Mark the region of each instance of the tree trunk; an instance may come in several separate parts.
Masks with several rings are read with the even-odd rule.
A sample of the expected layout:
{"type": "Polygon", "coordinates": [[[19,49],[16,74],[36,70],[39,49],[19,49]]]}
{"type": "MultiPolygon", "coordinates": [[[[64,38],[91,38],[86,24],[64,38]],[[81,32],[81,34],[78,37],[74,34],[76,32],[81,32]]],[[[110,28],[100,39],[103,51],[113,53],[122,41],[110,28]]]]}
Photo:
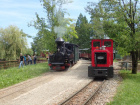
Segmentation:
{"type": "Polygon", "coordinates": [[[139,57],[139,61],[140,59],[140,49],[138,50],[139,52],[139,56],[138,54],[139,57]]]}
{"type": "Polygon", "coordinates": [[[138,62],[138,50],[134,51],[131,52],[132,56],[132,74],[137,74],[137,70],[138,62]]]}

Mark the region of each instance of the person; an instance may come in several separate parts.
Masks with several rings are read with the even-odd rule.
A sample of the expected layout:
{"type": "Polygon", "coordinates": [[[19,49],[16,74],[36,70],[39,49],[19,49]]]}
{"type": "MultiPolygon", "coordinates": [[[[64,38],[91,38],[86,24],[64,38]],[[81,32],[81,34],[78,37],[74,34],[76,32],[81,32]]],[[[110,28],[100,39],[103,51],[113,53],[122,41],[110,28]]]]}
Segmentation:
{"type": "Polygon", "coordinates": [[[37,60],[35,53],[34,55],[34,64],[36,64],[36,60],[37,60]]]}
{"type": "Polygon", "coordinates": [[[49,52],[46,52],[46,59],[48,59],[49,52]]]}
{"type": "Polygon", "coordinates": [[[20,68],[22,64],[22,68],[23,66],[24,57],[22,55],[22,53],[20,53],[20,59],[19,57],[20,62],[19,67],[20,68]]]}
{"type": "Polygon", "coordinates": [[[32,60],[29,54],[28,57],[28,65],[30,61],[30,64],[32,64],[32,60]]]}
{"type": "Polygon", "coordinates": [[[27,64],[26,59],[26,55],[23,56],[24,58],[25,67],[27,64]]]}

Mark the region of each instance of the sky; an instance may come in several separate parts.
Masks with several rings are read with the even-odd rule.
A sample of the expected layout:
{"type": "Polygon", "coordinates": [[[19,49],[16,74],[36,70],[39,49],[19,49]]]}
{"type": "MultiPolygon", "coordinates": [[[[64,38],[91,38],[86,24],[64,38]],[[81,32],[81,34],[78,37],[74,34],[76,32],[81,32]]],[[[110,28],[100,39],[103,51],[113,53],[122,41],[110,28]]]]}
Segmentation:
{"type": "MultiPolygon", "coordinates": [[[[37,30],[33,27],[28,27],[28,24],[32,21],[36,19],[35,14],[36,13],[38,13],[40,17],[46,17],[46,13],[43,11],[45,11],[41,5],[40,0],[0,0],[0,28],[7,28],[9,25],[13,25],[18,27],[18,28],[23,30],[23,32],[33,37],[35,37],[37,33],[37,30]]],[[[62,8],[66,8],[68,13],[70,14],[69,16],[67,15],[66,17],[72,18],[76,20],[81,12],[84,16],[86,16],[89,21],[90,19],[90,15],[87,13],[86,12],[84,8],[87,6],[87,2],[98,2],[98,0],[73,0],[73,2],[62,6],[64,7],[62,8]]],[[[31,38],[27,38],[28,46],[30,49],[31,47],[31,42],[33,42],[33,39],[31,38]]]]}

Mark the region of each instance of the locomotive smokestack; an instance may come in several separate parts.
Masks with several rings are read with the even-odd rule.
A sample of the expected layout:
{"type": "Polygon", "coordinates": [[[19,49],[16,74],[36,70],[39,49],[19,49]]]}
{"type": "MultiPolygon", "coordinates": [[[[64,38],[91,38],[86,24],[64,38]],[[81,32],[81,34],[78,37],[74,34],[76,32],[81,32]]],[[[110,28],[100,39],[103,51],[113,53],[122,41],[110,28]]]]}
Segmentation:
{"type": "Polygon", "coordinates": [[[64,42],[64,40],[62,38],[58,37],[55,41],[57,44],[57,48],[62,47],[64,42]]]}

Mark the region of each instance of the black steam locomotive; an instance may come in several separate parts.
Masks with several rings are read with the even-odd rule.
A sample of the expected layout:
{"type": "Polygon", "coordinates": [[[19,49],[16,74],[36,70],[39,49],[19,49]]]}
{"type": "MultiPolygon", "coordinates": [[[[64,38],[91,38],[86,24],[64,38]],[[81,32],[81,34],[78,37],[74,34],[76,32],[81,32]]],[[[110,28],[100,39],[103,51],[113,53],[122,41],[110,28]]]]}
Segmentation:
{"type": "Polygon", "coordinates": [[[64,42],[64,41],[63,39],[59,37],[59,39],[58,37],[55,41],[57,44],[57,50],[54,54],[50,55],[49,56],[49,63],[48,61],[51,70],[64,70],[70,66],[71,64],[75,64],[79,59],[79,49],[77,45],[64,42]]]}

